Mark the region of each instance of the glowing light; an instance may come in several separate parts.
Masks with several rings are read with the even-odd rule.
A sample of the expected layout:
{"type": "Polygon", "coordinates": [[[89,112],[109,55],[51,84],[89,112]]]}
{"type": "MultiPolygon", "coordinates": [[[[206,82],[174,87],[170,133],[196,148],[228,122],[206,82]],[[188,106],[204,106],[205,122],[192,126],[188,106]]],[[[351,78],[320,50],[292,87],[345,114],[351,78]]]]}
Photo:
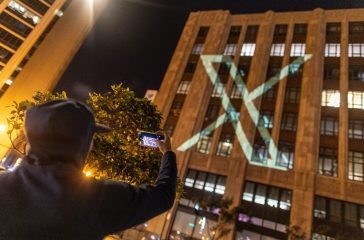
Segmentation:
{"type": "Polygon", "coordinates": [[[301,65],[312,57],[312,55],[308,54],[298,58],[290,64],[281,69],[282,70],[266,82],[262,84],[249,93],[242,78],[242,77],[230,56],[218,55],[201,55],[201,59],[210,80],[214,86],[221,84],[221,81],[213,63],[221,63],[223,62],[230,66],[230,75],[235,82],[238,89],[242,96],[241,97],[250,117],[256,126],[263,140],[267,144],[269,155],[272,157],[263,162],[253,162],[252,159],[253,148],[246,135],[239,120],[240,116],[232,104],[229,96],[228,96],[224,87],[223,88],[220,96],[222,105],[225,110],[225,113],[217,118],[217,120],[209,125],[204,129],[193,136],[177,148],[178,151],[185,151],[198,143],[199,139],[208,135],[217,128],[229,120],[234,127],[236,136],[247,159],[251,164],[273,168],[286,171],[289,168],[276,165],[277,160],[278,150],[267,128],[259,125],[259,112],[254,103],[253,100],[261,96],[275,85],[281,80],[285,78],[290,73],[289,69],[293,66],[301,65]]]}
{"type": "Polygon", "coordinates": [[[55,11],[55,15],[59,16],[57,17],[61,17],[65,14],[64,13],[62,10],[58,9],[55,11]]]}
{"type": "Polygon", "coordinates": [[[6,132],[7,128],[6,125],[0,124],[0,133],[2,133],[6,132]]]}
{"type": "Polygon", "coordinates": [[[11,85],[13,81],[10,79],[9,79],[5,81],[5,84],[10,85],[11,85]]]}
{"type": "Polygon", "coordinates": [[[84,173],[86,177],[91,177],[92,176],[92,172],[91,171],[87,171],[84,173]]]}

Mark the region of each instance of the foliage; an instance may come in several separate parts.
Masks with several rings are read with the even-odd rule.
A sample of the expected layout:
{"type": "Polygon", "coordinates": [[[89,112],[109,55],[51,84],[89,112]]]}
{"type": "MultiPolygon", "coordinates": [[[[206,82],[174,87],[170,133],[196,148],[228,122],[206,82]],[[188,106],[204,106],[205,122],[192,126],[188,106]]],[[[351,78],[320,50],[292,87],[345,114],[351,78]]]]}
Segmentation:
{"type": "MultiPolygon", "coordinates": [[[[120,84],[111,86],[111,91],[102,94],[96,93],[91,93],[87,102],[94,111],[97,122],[104,124],[111,127],[113,131],[106,134],[96,134],[94,138],[94,146],[88,157],[85,169],[92,172],[95,177],[100,178],[105,178],[125,181],[137,185],[154,183],[159,171],[161,153],[157,150],[140,146],[138,142],[137,132],[140,130],[153,132],[160,131],[161,115],[157,110],[155,105],[145,98],[137,98],[134,93],[120,84]]],[[[8,134],[13,144],[13,138],[22,134],[24,122],[25,111],[31,106],[41,104],[51,100],[68,98],[65,92],[53,94],[48,92],[44,93],[37,92],[34,96],[32,100],[25,100],[18,103],[14,102],[11,106],[11,112],[8,122],[8,134]]],[[[18,149],[18,151],[25,152],[18,149]]],[[[17,143],[12,146],[18,145],[17,143]]]]}

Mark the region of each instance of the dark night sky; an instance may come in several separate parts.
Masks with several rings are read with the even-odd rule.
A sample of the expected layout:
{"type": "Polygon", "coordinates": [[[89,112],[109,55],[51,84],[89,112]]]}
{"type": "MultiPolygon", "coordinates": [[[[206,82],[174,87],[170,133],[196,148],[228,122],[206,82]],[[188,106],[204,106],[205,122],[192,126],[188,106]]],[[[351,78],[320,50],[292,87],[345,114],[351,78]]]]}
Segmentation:
{"type": "Polygon", "coordinates": [[[364,1],[359,0],[237,0],[110,0],[109,4],[99,19],[58,84],[55,91],[66,90],[70,97],[81,99],[85,99],[90,91],[102,92],[108,91],[111,84],[121,83],[135,91],[138,96],[144,96],[146,89],[158,89],[173,53],[190,11],[218,9],[226,9],[233,13],[246,13],[263,12],[270,10],[278,12],[311,10],[319,7],[327,9],[364,7],[364,1]]]}

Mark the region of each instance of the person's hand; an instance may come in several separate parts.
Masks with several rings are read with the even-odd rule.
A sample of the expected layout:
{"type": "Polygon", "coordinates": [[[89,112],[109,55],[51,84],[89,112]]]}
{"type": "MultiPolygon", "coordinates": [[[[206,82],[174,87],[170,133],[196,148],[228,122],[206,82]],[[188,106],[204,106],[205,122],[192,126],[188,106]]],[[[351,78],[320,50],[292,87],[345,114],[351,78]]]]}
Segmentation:
{"type": "Polygon", "coordinates": [[[156,134],[160,135],[164,135],[164,139],[163,141],[157,140],[157,143],[159,147],[159,149],[163,154],[168,151],[171,151],[171,142],[169,136],[164,132],[157,132],[156,134]]]}

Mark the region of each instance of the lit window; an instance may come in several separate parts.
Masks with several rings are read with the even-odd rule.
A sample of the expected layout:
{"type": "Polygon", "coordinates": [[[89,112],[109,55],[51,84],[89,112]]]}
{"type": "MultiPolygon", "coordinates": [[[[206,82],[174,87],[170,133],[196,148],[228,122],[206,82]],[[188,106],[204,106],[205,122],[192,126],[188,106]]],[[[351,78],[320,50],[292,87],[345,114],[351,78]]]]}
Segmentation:
{"type": "Polygon", "coordinates": [[[318,170],[320,175],[337,176],[338,170],[338,156],[337,149],[334,149],[321,147],[320,149],[319,156],[319,166],[318,170]]]}
{"type": "Polygon", "coordinates": [[[224,55],[235,55],[236,50],[237,46],[236,44],[227,44],[224,51],[224,55]]]}
{"type": "Polygon", "coordinates": [[[215,193],[220,195],[224,195],[225,192],[226,178],[227,177],[219,176],[216,186],[215,191],[215,193]]]}
{"type": "Polygon", "coordinates": [[[364,182],[364,154],[363,152],[359,152],[349,151],[349,167],[348,178],[351,180],[364,182]]]}
{"type": "Polygon", "coordinates": [[[292,143],[288,143],[288,142],[286,143],[280,143],[278,147],[278,153],[276,165],[282,167],[289,169],[292,169],[293,167],[294,153],[294,147],[292,143]]]}
{"type": "Polygon", "coordinates": [[[276,43],[278,44],[272,44],[271,51],[270,55],[273,56],[284,56],[285,44],[281,43],[276,43]]]}
{"type": "Polygon", "coordinates": [[[351,57],[364,57],[364,44],[362,43],[349,43],[348,56],[351,57]]]}
{"type": "Polygon", "coordinates": [[[293,43],[291,47],[290,57],[291,56],[304,56],[305,54],[305,50],[306,44],[304,43],[293,43]]]}
{"type": "Polygon", "coordinates": [[[254,144],[253,147],[253,152],[252,161],[264,164],[268,163],[267,162],[268,154],[268,150],[266,145],[264,144],[254,144]]]}
{"type": "Polygon", "coordinates": [[[40,17],[32,13],[25,7],[21,4],[17,2],[13,1],[11,1],[8,3],[8,7],[15,11],[19,12],[25,19],[30,19],[33,23],[34,24],[38,24],[40,21],[40,17]]]}
{"type": "Polygon", "coordinates": [[[253,56],[255,51],[256,44],[254,43],[244,43],[242,47],[241,54],[241,56],[253,56]]]}
{"type": "Polygon", "coordinates": [[[187,176],[185,180],[185,186],[188,187],[193,187],[196,176],[196,171],[192,170],[189,170],[187,176]]]}
{"type": "Polygon", "coordinates": [[[255,203],[263,205],[265,204],[266,195],[267,187],[264,185],[258,184],[256,190],[254,201],[255,203]]]}
{"type": "Polygon", "coordinates": [[[356,139],[360,139],[364,140],[364,121],[362,120],[358,120],[350,119],[349,122],[349,127],[348,132],[349,138],[356,139]]]}
{"type": "Polygon", "coordinates": [[[348,106],[349,108],[364,109],[364,92],[356,91],[349,91],[348,94],[348,106]]]}
{"type": "Polygon", "coordinates": [[[212,97],[221,97],[224,91],[225,87],[226,86],[222,83],[217,83],[216,85],[215,83],[214,89],[212,95],[212,97]]]}
{"type": "Polygon", "coordinates": [[[243,195],[243,200],[251,202],[253,201],[254,193],[254,183],[248,182],[246,182],[245,185],[245,187],[243,195]]]}
{"type": "Polygon", "coordinates": [[[329,43],[325,44],[325,57],[340,57],[340,44],[336,43],[329,43]]]}
{"type": "Polygon", "coordinates": [[[181,81],[181,82],[178,88],[177,93],[180,94],[187,94],[190,88],[190,83],[192,82],[188,81],[181,81]]]}
{"type": "Polygon", "coordinates": [[[230,157],[232,150],[233,145],[232,140],[233,139],[231,134],[226,134],[222,133],[220,138],[219,141],[217,150],[216,155],[224,157],[230,157]]]}
{"type": "Polygon", "coordinates": [[[10,79],[9,79],[5,81],[5,84],[10,85],[14,82],[10,79]]]}
{"type": "Polygon", "coordinates": [[[209,174],[206,181],[205,185],[204,190],[208,192],[214,192],[214,190],[216,179],[217,176],[213,174],[209,174]]]}
{"type": "Polygon", "coordinates": [[[201,54],[203,50],[204,45],[199,43],[198,43],[196,44],[195,44],[192,50],[192,54],[197,55],[201,54]]]}
{"type": "Polygon", "coordinates": [[[206,173],[202,172],[199,172],[195,181],[195,183],[194,188],[202,190],[205,184],[206,177],[206,173]]]}
{"type": "Polygon", "coordinates": [[[322,106],[335,107],[339,107],[340,105],[340,94],[339,90],[323,90],[322,93],[322,99],[321,104],[322,106]]]}
{"type": "Polygon", "coordinates": [[[201,153],[208,154],[211,146],[211,137],[207,136],[204,136],[200,138],[197,144],[197,151],[201,153]]]}

